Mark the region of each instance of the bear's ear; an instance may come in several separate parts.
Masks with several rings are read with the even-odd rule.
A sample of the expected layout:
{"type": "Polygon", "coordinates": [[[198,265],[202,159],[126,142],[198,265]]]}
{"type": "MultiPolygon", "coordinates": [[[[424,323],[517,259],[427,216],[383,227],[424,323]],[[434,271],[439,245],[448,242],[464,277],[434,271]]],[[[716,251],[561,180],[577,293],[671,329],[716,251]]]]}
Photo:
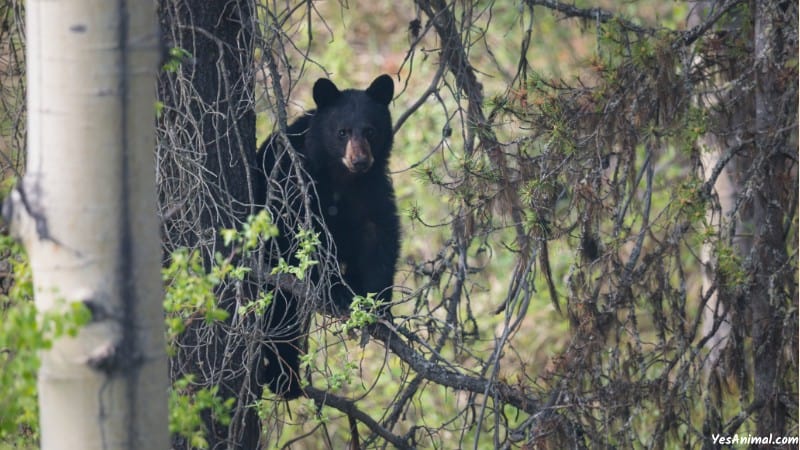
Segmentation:
{"type": "Polygon", "coordinates": [[[318,108],[322,108],[334,102],[339,97],[341,93],[332,81],[326,78],[320,78],[315,83],[313,89],[313,98],[318,108]]]}
{"type": "Polygon", "coordinates": [[[394,85],[392,78],[388,75],[384,74],[376,78],[366,90],[368,96],[377,102],[383,105],[388,105],[391,101],[393,97],[394,85]]]}

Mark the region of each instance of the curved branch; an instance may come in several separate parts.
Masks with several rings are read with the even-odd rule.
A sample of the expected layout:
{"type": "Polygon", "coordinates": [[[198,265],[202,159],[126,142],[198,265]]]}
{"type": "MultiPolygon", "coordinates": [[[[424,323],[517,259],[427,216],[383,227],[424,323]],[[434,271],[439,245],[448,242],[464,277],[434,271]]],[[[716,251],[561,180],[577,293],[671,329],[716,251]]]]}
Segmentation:
{"type": "MultiPolygon", "coordinates": [[[[638,25],[631,21],[623,18],[619,15],[602,8],[579,8],[569,4],[551,0],[526,0],[526,4],[530,6],[541,6],[558,12],[569,18],[577,18],[596,21],[600,23],[616,22],[624,29],[638,34],[651,35],[655,34],[658,29],[638,25]]],[[[681,38],[675,43],[684,46],[690,45],[704,34],[733,8],[743,2],[743,0],[732,0],[722,4],[705,22],[681,33],[681,38]]]]}
{"type": "Polygon", "coordinates": [[[412,447],[399,436],[392,433],[369,416],[368,414],[357,408],[354,402],[343,397],[332,394],[326,391],[310,386],[304,389],[307,396],[312,399],[320,405],[324,405],[332,407],[363,423],[374,432],[382,437],[399,449],[412,449],[412,447]]]}
{"type": "Polygon", "coordinates": [[[392,131],[395,135],[400,129],[408,118],[420,108],[427,100],[431,95],[437,92],[439,83],[444,73],[445,65],[440,65],[427,90],[405,111],[401,115],[397,120],[392,131]]]}
{"type": "Polygon", "coordinates": [[[405,342],[399,334],[384,322],[380,322],[370,327],[370,333],[374,338],[383,342],[389,350],[404,361],[420,376],[442,386],[478,394],[488,394],[529,414],[535,414],[542,409],[538,400],[527,395],[522,391],[501,382],[463,374],[444,368],[433,362],[426,359],[405,342]]]}
{"type": "Polygon", "coordinates": [[[564,15],[565,17],[576,18],[587,20],[593,20],[602,23],[614,21],[621,25],[623,29],[637,33],[651,35],[655,33],[656,29],[642,27],[611,12],[602,8],[579,8],[569,4],[551,0],[525,0],[529,6],[542,6],[549,9],[557,11],[564,15]]]}
{"type": "MultiPolygon", "coordinates": [[[[370,327],[371,335],[385,344],[388,349],[411,367],[418,375],[417,380],[424,378],[443,386],[482,395],[488,394],[502,402],[512,405],[529,414],[533,415],[542,412],[539,400],[529,396],[525,393],[504,383],[462,374],[442,367],[428,360],[406,343],[398,333],[385,323],[381,322],[370,327]]],[[[356,406],[355,402],[348,399],[311,386],[304,389],[306,395],[320,405],[330,406],[361,422],[376,434],[400,449],[409,449],[413,448],[404,438],[393,433],[356,406]]]]}
{"type": "Polygon", "coordinates": [[[717,9],[716,13],[712,14],[706,21],[684,32],[680,40],[675,43],[685,46],[689,46],[711,29],[714,25],[734,7],[744,2],[741,0],[734,0],[723,4],[717,9]]]}

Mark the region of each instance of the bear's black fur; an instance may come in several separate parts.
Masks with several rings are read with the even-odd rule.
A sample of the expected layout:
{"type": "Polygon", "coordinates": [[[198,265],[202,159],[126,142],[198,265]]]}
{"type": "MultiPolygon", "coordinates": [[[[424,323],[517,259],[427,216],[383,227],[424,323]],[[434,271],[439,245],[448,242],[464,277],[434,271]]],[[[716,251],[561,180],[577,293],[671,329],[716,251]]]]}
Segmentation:
{"type": "MultiPolygon", "coordinates": [[[[288,209],[294,210],[293,217],[308,204],[315,215],[322,218],[333,242],[341,276],[329,280],[335,309],[346,311],[355,294],[363,296],[373,292],[377,299],[386,304],[391,302],[393,280],[400,243],[400,227],[388,165],[393,138],[391,117],[388,106],[393,97],[394,87],[392,79],[387,75],[381,75],[365,90],[340,90],[328,79],[320,79],[314,84],[313,95],[316,107],[292,123],[287,130],[287,135],[313,185],[307,198],[294,197],[290,200],[276,198],[291,191],[286,185],[300,181],[290,163],[290,158],[278,142],[277,135],[270,136],[260,149],[264,164],[255,170],[254,180],[256,201],[269,209],[283,236],[277,240],[280,256],[290,261],[294,260],[291,235],[297,231],[294,220],[285,220],[288,209]],[[267,194],[268,183],[273,192],[267,194]]],[[[263,352],[264,365],[257,381],[288,400],[302,395],[299,377],[299,356],[305,351],[307,320],[302,315],[304,299],[277,289],[267,320],[270,341],[263,352]]],[[[325,247],[328,242],[324,230],[316,225],[325,247]]]]}

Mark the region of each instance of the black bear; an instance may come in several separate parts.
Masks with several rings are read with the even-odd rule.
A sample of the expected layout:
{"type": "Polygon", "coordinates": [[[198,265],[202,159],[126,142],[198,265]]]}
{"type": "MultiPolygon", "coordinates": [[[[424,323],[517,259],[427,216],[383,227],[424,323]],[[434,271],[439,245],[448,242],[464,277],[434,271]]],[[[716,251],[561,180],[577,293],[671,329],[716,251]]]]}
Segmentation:
{"type": "MultiPolygon", "coordinates": [[[[263,160],[254,177],[256,201],[269,209],[282,235],[276,241],[278,255],[292,262],[295,250],[292,235],[297,232],[298,211],[308,209],[325,223],[314,226],[314,231],[319,233],[324,247],[332,241],[339,273],[325,280],[330,287],[329,295],[338,311],[346,311],[355,295],[375,294],[375,298],[387,305],[391,302],[393,280],[400,243],[400,227],[388,163],[393,140],[392,121],[388,106],[393,97],[394,87],[391,77],[382,74],[374,80],[366,90],[339,90],[332,81],[322,78],[315,83],[312,94],[317,109],[308,111],[288,127],[287,136],[311,182],[306,196],[296,195],[303,180],[275,135],[269,137],[259,150],[263,160]]],[[[269,331],[262,355],[263,364],[258,382],[288,400],[302,395],[299,376],[299,357],[305,351],[307,326],[303,311],[308,311],[307,301],[279,287],[275,294],[266,324],[269,331]]],[[[314,269],[311,277],[319,277],[320,270],[314,269]]]]}

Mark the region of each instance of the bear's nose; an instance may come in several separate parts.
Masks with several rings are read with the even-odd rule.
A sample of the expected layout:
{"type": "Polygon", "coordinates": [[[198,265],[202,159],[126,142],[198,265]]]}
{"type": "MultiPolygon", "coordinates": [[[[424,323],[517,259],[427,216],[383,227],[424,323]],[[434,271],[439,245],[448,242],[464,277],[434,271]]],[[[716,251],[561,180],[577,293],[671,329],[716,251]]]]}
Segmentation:
{"type": "Polygon", "coordinates": [[[370,166],[370,162],[369,158],[365,155],[361,155],[353,159],[352,164],[355,169],[360,172],[366,171],[370,166]]]}

